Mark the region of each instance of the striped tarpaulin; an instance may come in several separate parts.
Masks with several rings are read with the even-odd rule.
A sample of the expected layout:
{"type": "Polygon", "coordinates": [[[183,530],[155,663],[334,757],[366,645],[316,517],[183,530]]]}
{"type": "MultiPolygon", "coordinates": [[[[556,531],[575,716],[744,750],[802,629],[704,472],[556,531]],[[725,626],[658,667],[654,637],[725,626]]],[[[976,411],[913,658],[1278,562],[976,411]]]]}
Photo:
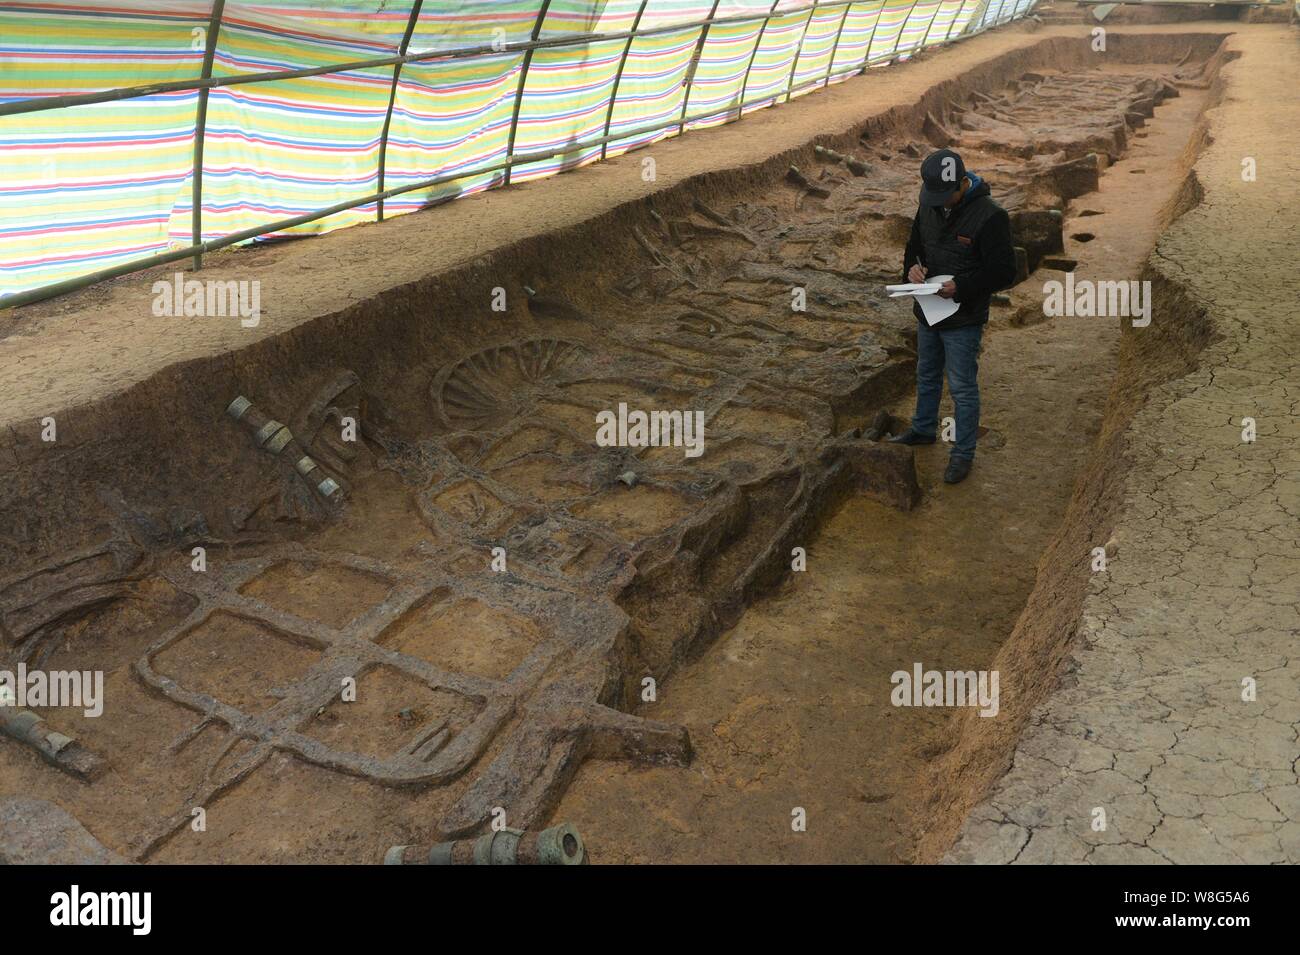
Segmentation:
{"type": "MultiPolygon", "coordinates": [[[[272,235],[319,233],[378,218],[374,200],[289,229],[276,222],[354,201],[441,176],[462,178],[385,199],[387,217],[503,183],[510,156],[551,156],[515,165],[512,182],[539,178],[676,135],[684,128],[711,126],[854,75],[865,68],[1027,13],[1034,0],[570,0],[227,0],[215,33],[211,76],[220,78],[330,66],[399,56],[408,33],[411,56],[476,48],[474,54],[212,88],[203,131],[201,238],[207,241],[254,229],[272,235]],[[542,41],[531,51],[510,46],[542,41]]],[[[198,91],[183,89],[0,116],[0,297],[191,246],[198,91]]],[[[82,2],[0,2],[0,104],[194,80],[201,75],[213,14],[213,0],[90,0],[82,2]]]]}

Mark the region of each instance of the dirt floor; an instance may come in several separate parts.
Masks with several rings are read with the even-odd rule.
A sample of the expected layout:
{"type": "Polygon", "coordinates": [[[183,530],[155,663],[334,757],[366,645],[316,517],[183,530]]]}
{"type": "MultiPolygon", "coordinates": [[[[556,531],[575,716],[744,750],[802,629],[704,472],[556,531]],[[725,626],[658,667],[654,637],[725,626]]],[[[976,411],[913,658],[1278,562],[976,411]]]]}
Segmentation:
{"type": "MultiPolygon", "coordinates": [[[[102,314],[140,304],[147,276],[23,313],[0,345],[19,361],[22,414],[39,411],[38,382],[48,376],[47,402],[73,402],[54,450],[10,426],[14,474],[0,505],[20,518],[0,534],[0,643],[4,664],[105,670],[110,704],[102,719],[62,709],[37,712],[77,743],[42,760],[33,746],[0,745],[0,793],[42,797],[69,809],[109,848],[144,861],[376,861],[387,847],[480,832],[501,811],[510,825],[576,822],[597,861],[908,861],[930,857],[924,834],[961,823],[930,787],[930,771],[954,746],[959,728],[944,710],[892,708],[888,675],[901,668],[983,669],[1012,632],[1102,420],[1120,333],[1110,319],[1041,319],[1041,283],[1065,270],[1136,279],[1183,180],[1186,153],[1208,90],[1195,76],[1222,37],[1178,30],[1120,40],[1100,69],[1077,37],[975,39],[871,88],[893,105],[864,120],[848,83],[820,106],[845,130],[814,154],[803,128],[757,116],[711,140],[757,156],[778,127],[789,151],[705,179],[682,162],[649,202],[619,210],[629,193],[602,189],[616,163],[428,213],[467,229],[498,202],[564,204],[564,189],[596,197],[559,214],[581,224],[468,265],[462,248],[435,254],[460,269],[397,285],[358,258],[367,230],[248,254],[248,273],[266,276],[271,311],[254,344],[230,353],[232,327],[207,326],[162,342],[141,323],[103,324],[102,314]],[[985,346],[985,433],[974,475],[957,489],[941,485],[942,446],[912,453],[875,442],[881,411],[909,412],[914,319],[880,289],[896,276],[921,155],[938,143],[954,143],[1010,210],[1031,277],[997,309],[985,346]],[[698,460],[677,447],[607,448],[592,442],[596,414],[619,406],[700,412],[709,436],[698,460]],[[604,203],[619,216],[616,242],[606,220],[580,220],[604,203]],[[314,296],[303,293],[333,261],[337,275],[314,296]],[[807,549],[807,570],[786,573],[794,547],[807,549]],[[498,287],[509,291],[505,313],[488,310],[498,287]],[[807,811],[807,832],[790,830],[795,807],[807,811]],[[74,382],[60,368],[89,363],[74,382]],[[648,676],[658,700],[640,702],[648,676]]],[[[429,225],[416,215],[369,232],[395,243],[429,225]]],[[[435,268],[409,251],[390,263],[397,274],[435,268]]],[[[690,154],[689,138],[662,147],[661,169],[690,154]]]]}

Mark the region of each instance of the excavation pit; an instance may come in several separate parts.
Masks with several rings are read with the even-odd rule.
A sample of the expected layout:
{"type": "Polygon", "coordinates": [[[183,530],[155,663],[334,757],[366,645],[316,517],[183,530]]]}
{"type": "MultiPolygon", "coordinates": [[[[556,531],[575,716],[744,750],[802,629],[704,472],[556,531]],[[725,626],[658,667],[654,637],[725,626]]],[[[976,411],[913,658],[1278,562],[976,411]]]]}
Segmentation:
{"type": "Polygon", "coordinates": [[[338,630],[352,621],[362,608],[379,602],[390,590],[390,582],[334,564],[312,567],[296,562],[285,562],[273,566],[240,589],[241,594],[282,610],[297,610],[312,620],[338,630]]]}
{"type": "Polygon", "coordinates": [[[525,661],[531,651],[542,641],[538,625],[526,617],[492,608],[476,600],[434,600],[410,611],[383,634],[383,644],[395,651],[420,658],[444,670],[467,673],[496,680],[504,680],[525,661]]]}
{"type": "Polygon", "coordinates": [[[306,646],[256,621],[227,613],[215,613],[158,656],[156,660],[160,674],[231,706],[255,712],[272,708],[282,697],[283,688],[299,680],[320,658],[320,649],[306,646]]]}
{"type": "MultiPolygon", "coordinates": [[[[193,720],[171,747],[181,751],[216,728],[238,741],[192,779],[199,796],[240,802],[285,758],[310,769],[285,778],[321,800],[342,800],[358,780],[418,799],[423,826],[446,838],[482,831],[499,805],[520,828],[544,824],[589,756],[614,773],[677,773],[691,755],[687,719],[661,721],[642,695],[646,677],[664,689],[791,572],[791,558],[845,502],[866,492],[883,503],[856,543],[900,545],[918,482],[910,455],[855,435],[880,409],[904,410],[914,370],[915,319],[882,291],[899,276],[899,230],[915,211],[916,169],[938,122],[1024,227],[1017,237],[1033,265],[1057,266],[1072,205],[1133,147],[1132,112],[1157,136],[1165,103],[1178,92],[1165,78],[1186,48],[1208,61],[1219,35],[1124,37],[1116,61],[1094,70],[1075,37],[1025,41],[894,112],[857,125],[838,147],[873,166],[868,177],[806,151],[682,184],[572,233],[357,301],[328,320],[249,347],[238,368],[226,367],[210,394],[188,394],[189,439],[204,450],[176,467],[195,478],[214,467],[221,478],[199,490],[130,487],[135,458],[106,472],[125,498],[117,508],[86,498],[88,520],[30,532],[25,544],[63,543],[107,524],[145,553],[127,579],[106,559],[87,566],[85,584],[108,588],[109,603],[159,580],[197,602],[183,622],[164,618],[129,668],[141,685],[193,720]],[[261,450],[219,412],[239,393],[288,425],[311,457],[345,490],[343,504],[324,502],[299,470],[261,450]],[[705,428],[700,455],[676,444],[605,446],[596,439],[599,413],[630,410],[700,412],[705,428]],[[360,440],[342,442],[335,427],[345,413],[357,418],[360,440]],[[189,569],[190,547],[208,544],[210,574],[189,569]],[[508,290],[508,312],[490,312],[492,288],[508,290]],[[339,695],[346,679],[356,680],[355,702],[339,695]],[[810,186],[786,178],[793,160],[810,186]],[[175,517],[187,505],[202,522],[175,517]]],[[[140,860],[160,853],[237,858],[250,846],[201,844],[184,828],[186,805],[129,806],[101,788],[72,800],[133,836],[117,848],[140,860]]],[[[754,705],[716,731],[728,744],[761,735],[771,744],[748,753],[743,785],[761,786],[764,760],[794,759],[780,715],[754,705]]],[[[62,640],[63,613],[5,649],[15,655],[62,640]]],[[[288,823],[283,859],[315,859],[311,832],[288,823]]],[[[356,861],[370,861],[363,838],[382,827],[382,809],[358,811],[356,861]]],[[[84,599],[69,611],[91,622],[107,619],[103,603],[84,599]]],[[[117,768],[147,786],[148,760],[117,768]]],[[[863,790],[863,805],[886,805],[889,794],[863,790]]],[[[15,492],[28,494],[42,476],[37,468],[15,492]]],[[[43,771],[20,763],[16,779],[43,771]]]]}

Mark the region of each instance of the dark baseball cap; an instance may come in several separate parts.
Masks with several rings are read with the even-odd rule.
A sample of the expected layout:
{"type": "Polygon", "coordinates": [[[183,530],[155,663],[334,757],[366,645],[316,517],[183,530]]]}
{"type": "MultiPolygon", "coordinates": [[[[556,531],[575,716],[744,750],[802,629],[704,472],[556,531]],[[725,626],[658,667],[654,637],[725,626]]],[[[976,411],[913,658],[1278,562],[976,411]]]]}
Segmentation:
{"type": "Polygon", "coordinates": [[[944,205],[961,185],[966,173],[963,161],[958,153],[949,149],[941,149],[930,154],[923,161],[921,167],[921,175],[923,182],[919,200],[920,205],[930,207],[944,205]]]}

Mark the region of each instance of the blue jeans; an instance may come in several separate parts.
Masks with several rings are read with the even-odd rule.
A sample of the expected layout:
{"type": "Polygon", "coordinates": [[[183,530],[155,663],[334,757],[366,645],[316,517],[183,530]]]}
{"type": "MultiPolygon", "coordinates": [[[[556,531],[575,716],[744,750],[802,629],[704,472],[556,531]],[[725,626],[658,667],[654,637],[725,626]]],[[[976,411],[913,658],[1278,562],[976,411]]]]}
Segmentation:
{"type": "Polygon", "coordinates": [[[936,436],[944,373],[946,369],[949,390],[955,406],[956,436],[950,457],[970,460],[974,459],[980,414],[980,401],[977,378],[979,356],[984,325],[975,325],[946,330],[938,330],[918,321],[917,350],[917,391],[916,410],[911,426],[914,431],[927,437],[936,436]]]}

